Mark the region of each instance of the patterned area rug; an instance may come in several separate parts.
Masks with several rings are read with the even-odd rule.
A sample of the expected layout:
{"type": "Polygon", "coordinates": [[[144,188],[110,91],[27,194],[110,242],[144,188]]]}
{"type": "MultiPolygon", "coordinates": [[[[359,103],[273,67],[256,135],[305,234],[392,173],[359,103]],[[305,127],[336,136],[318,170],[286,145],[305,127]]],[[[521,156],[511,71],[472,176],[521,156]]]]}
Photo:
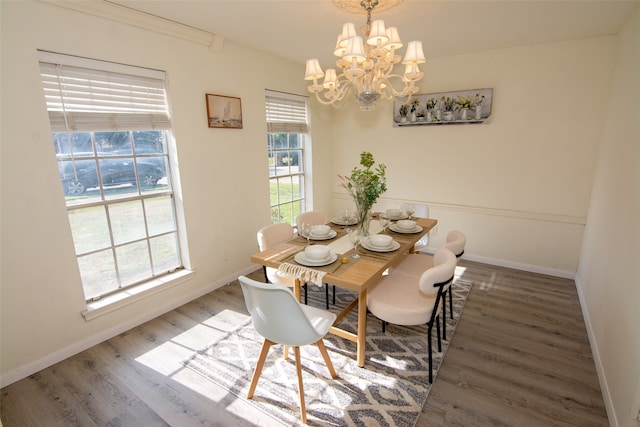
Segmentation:
{"type": "MultiPolygon", "coordinates": [[[[366,362],[364,368],[358,367],[355,359],[356,345],[332,334],[327,335],[324,341],[339,378],[332,380],[316,346],[301,347],[304,389],[307,408],[308,426],[415,426],[431,387],[428,381],[428,362],[426,325],[411,327],[388,325],[383,335],[380,320],[369,314],[367,322],[366,362]]],[[[289,350],[289,360],[283,359],[283,346],[274,346],[270,351],[253,399],[245,399],[263,340],[255,331],[249,319],[246,323],[199,351],[182,363],[286,425],[300,425],[299,400],[293,351],[289,350]]],[[[458,278],[454,284],[454,319],[447,318],[447,340],[442,342],[442,352],[438,352],[435,326],[433,332],[434,382],[473,283],[458,278]]],[[[309,285],[309,304],[318,307],[325,307],[325,290],[309,285]]],[[[336,305],[330,309],[336,312],[353,300],[355,294],[336,287],[336,305]]],[[[358,312],[354,310],[339,323],[343,329],[355,331],[358,312]]]]}

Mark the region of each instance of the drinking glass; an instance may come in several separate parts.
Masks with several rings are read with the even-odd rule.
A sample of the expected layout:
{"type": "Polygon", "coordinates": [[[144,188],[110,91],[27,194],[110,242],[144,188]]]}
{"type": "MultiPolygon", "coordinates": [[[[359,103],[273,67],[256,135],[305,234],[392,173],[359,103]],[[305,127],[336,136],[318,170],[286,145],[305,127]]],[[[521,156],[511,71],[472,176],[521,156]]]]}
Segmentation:
{"type": "Polygon", "coordinates": [[[349,232],[349,238],[350,242],[354,245],[354,253],[352,256],[353,259],[357,259],[361,257],[360,256],[357,251],[357,248],[361,241],[362,237],[361,233],[358,229],[354,229],[349,232]]]}
{"type": "Polygon", "coordinates": [[[340,217],[344,225],[343,230],[346,230],[350,221],[351,215],[350,210],[346,208],[345,208],[341,210],[340,217]]]}
{"type": "Polygon", "coordinates": [[[302,234],[307,240],[307,246],[311,245],[310,244],[309,240],[310,240],[313,223],[311,222],[303,222],[302,225],[302,234]]]}
{"type": "Polygon", "coordinates": [[[383,226],[382,232],[385,232],[386,228],[388,227],[390,223],[390,219],[388,215],[385,213],[381,213],[379,218],[380,218],[381,225],[383,226]]]}
{"type": "Polygon", "coordinates": [[[413,213],[415,212],[415,208],[414,204],[407,204],[406,207],[407,214],[409,219],[411,220],[412,218],[413,213]]]}
{"type": "Polygon", "coordinates": [[[351,230],[349,224],[353,224],[356,219],[356,212],[352,210],[347,209],[347,217],[345,230],[348,234],[351,230]]]}

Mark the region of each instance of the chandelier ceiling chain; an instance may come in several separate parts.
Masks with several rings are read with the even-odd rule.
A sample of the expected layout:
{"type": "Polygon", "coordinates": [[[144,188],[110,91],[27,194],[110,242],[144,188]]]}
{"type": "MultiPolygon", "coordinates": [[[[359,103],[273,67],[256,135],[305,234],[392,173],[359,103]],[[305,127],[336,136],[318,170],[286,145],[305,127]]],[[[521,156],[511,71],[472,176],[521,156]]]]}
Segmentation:
{"type": "Polygon", "coordinates": [[[393,74],[394,66],[401,61],[401,57],[395,52],[403,46],[396,27],[385,28],[383,20],[371,20],[372,11],[378,4],[378,0],[362,0],[360,4],[367,13],[367,23],[360,29],[364,37],[357,35],[354,23],[344,24],[342,32],[338,37],[334,54],[339,58],[335,64],[340,70],[339,77],[333,67],[323,72],[317,58],[307,60],[305,79],[312,81],[308,88],[310,92],[315,94],[318,101],[326,105],[335,105],[353,91],[361,110],[366,111],[374,110],[378,100],[400,98],[404,104],[420,89],[414,84],[423,78],[424,74],[419,70],[419,65],[426,62],[420,40],[409,42],[402,64],[406,67],[403,74],[393,74]],[[396,82],[399,89],[395,89],[392,82],[396,82]],[[324,77],[323,83],[319,84],[318,79],[324,77]]]}

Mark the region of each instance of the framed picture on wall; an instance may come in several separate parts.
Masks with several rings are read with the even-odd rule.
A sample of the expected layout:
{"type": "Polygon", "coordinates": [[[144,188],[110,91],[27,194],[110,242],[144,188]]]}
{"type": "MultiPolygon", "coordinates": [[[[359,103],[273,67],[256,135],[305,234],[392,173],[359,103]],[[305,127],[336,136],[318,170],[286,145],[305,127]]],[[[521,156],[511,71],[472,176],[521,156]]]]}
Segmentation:
{"type": "Polygon", "coordinates": [[[206,94],[206,99],[208,126],[210,128],[219,128],[242,129],[243,125],[242,119],[241,98],[212,94],[206,94]]]}
{"type": "Polygon", "coordinates": [[[482,123],[490,119],[493,99],[493,88],[488,88],[414,95],[410,101],[403,103],[395,99],[393,121],[395,126],[436,125],[482,123]]]}

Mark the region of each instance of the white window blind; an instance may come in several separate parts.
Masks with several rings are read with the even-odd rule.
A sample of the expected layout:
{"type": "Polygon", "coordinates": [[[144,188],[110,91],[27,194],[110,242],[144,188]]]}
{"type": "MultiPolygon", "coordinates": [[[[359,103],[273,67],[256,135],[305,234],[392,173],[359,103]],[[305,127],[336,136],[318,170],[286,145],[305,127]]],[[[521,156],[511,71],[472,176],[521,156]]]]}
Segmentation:
{"type": "Polygon", "coordinates": [[[164,72],[146,69],[44,52],[39,52],[41,74],[47,107],[53,132],[80,131],[100,131],[170,129],[170,119],[164,85],[164,72]]]}
{"type": "Polygon", "coordinates": [[[273,133],[308,133],[308,118],[306,97],[287,94],[270,91],[266,91],[266,111],[267,131],[273,133]]]}

